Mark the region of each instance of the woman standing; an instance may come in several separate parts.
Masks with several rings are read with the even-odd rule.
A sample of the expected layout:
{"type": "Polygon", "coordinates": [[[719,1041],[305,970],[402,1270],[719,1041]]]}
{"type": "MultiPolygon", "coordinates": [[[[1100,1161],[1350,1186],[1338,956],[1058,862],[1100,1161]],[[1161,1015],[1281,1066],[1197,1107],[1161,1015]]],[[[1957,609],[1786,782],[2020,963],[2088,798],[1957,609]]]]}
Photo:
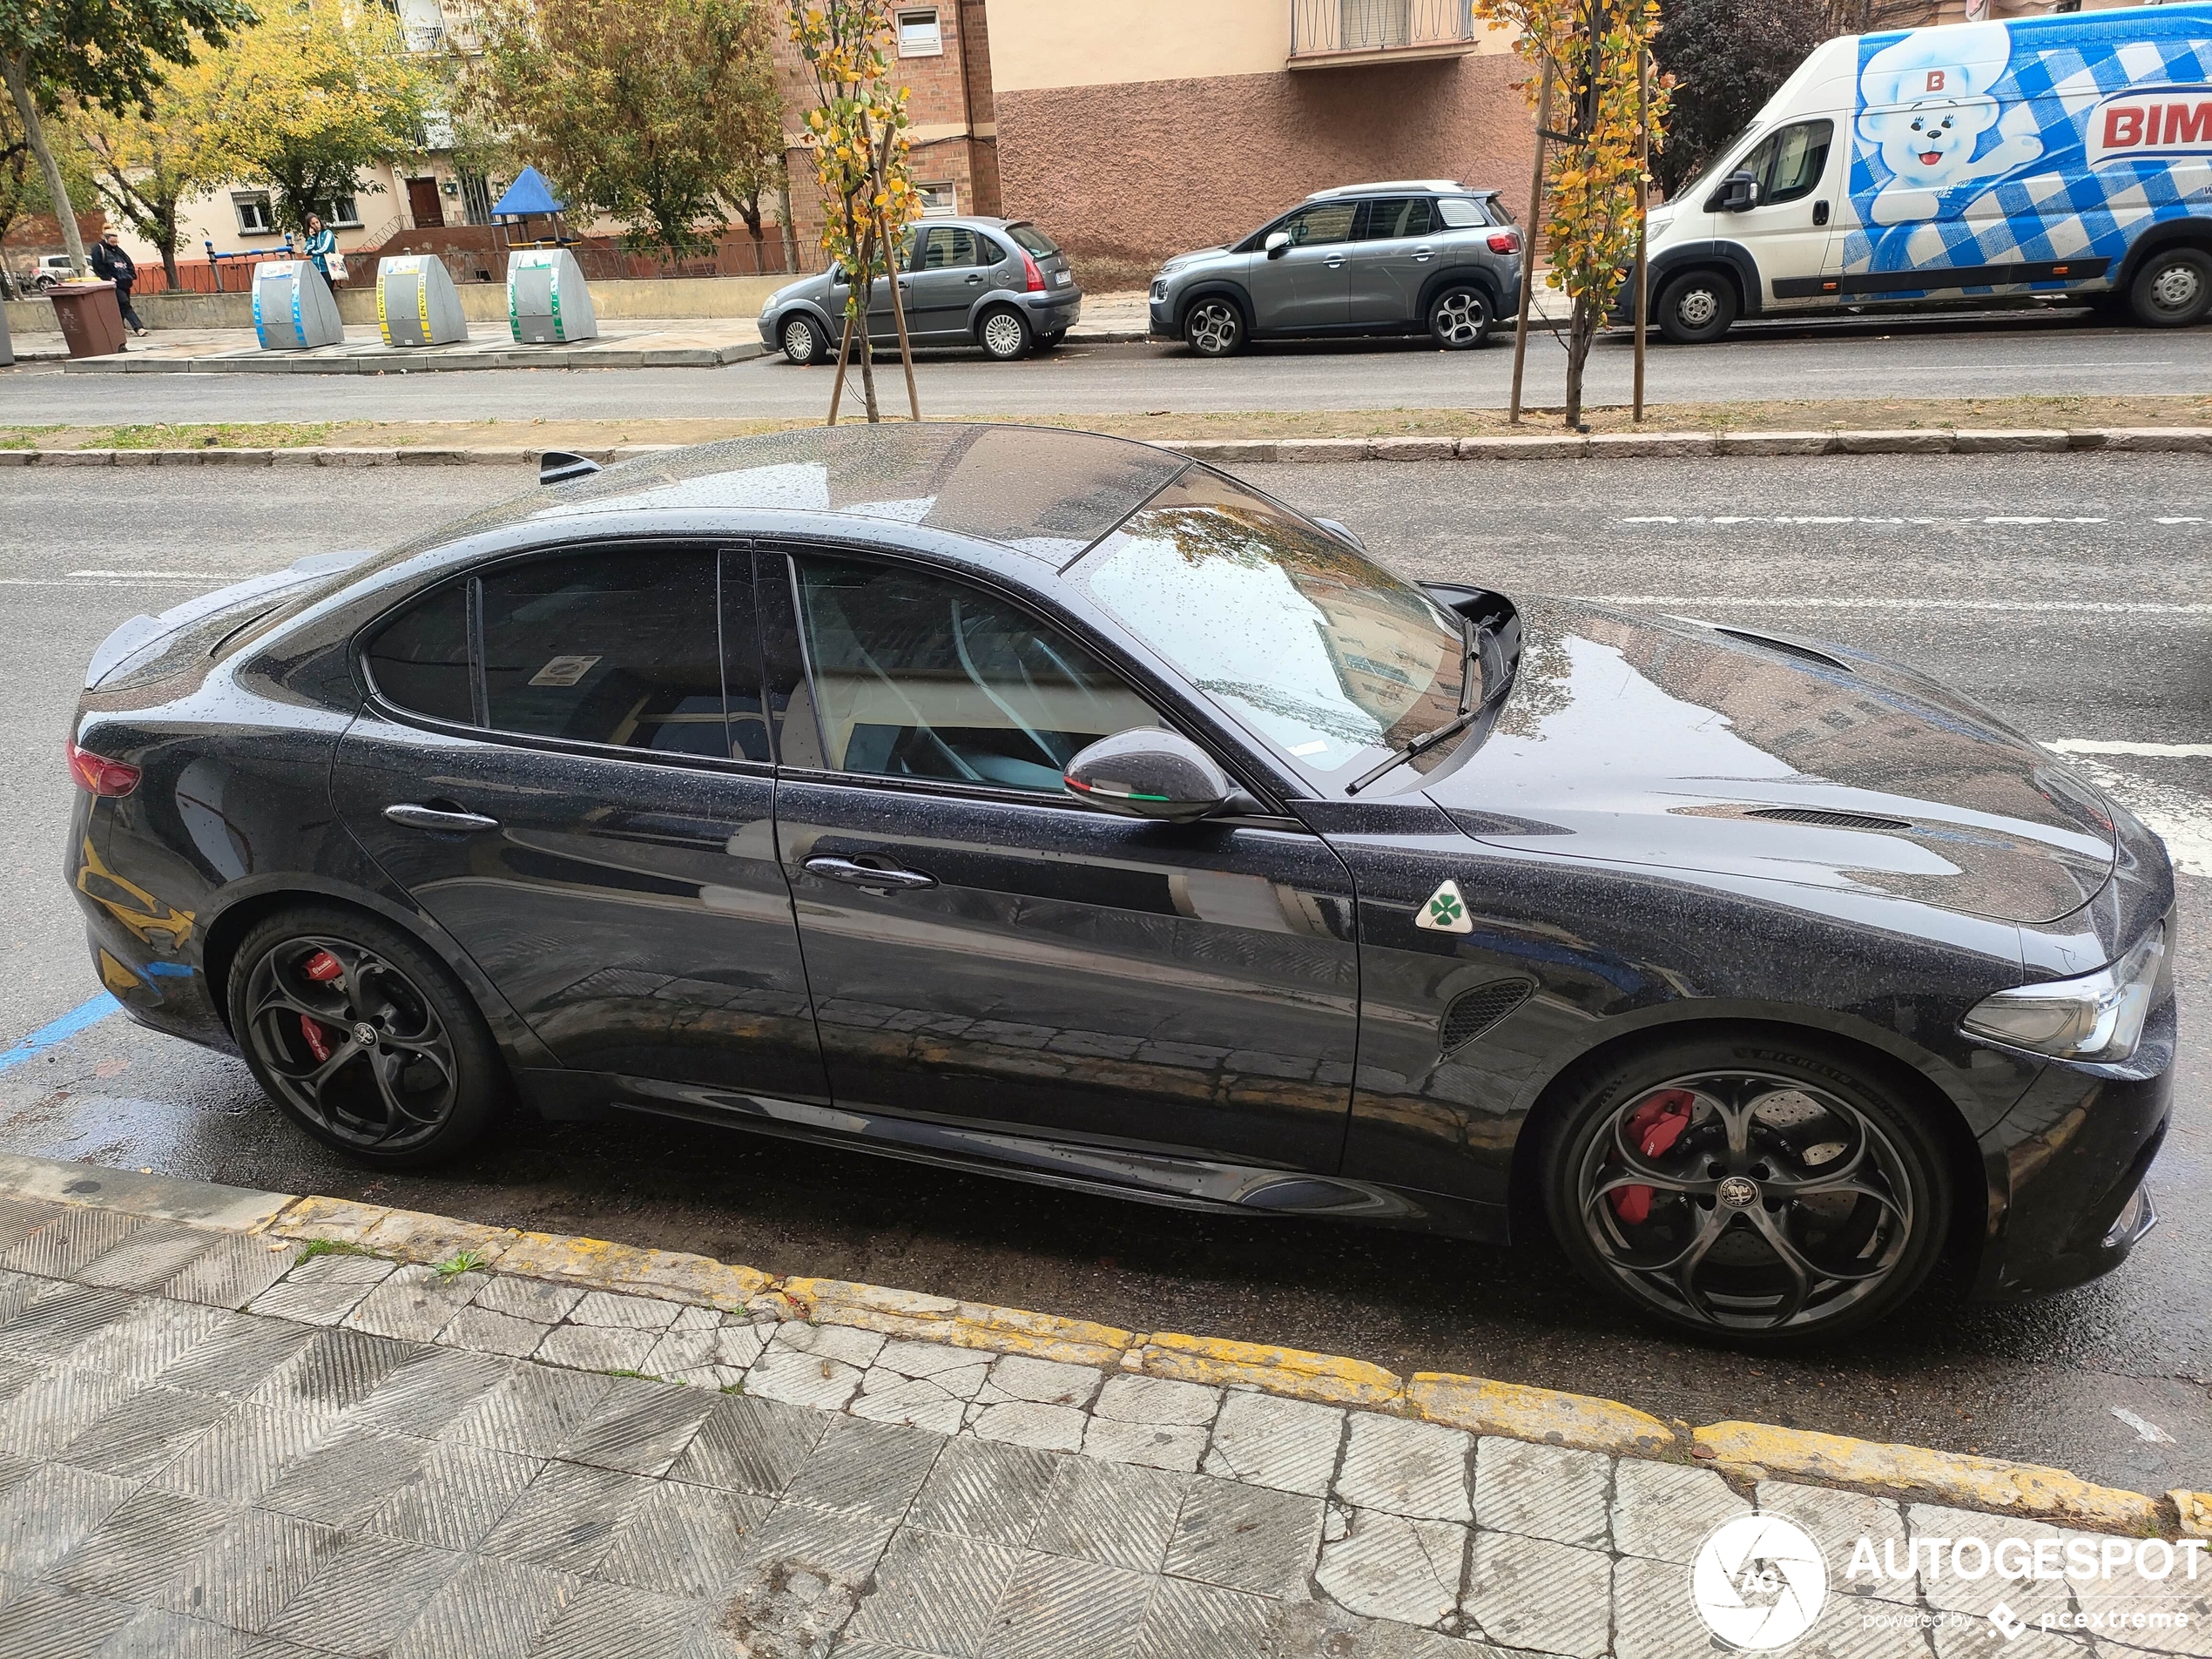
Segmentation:
{"type": "Polygon", "coordinates": [[[318,214],[310,212],[306,219],[306,255],[327,281],[331,279],[330,260],[336,253],[335,233],[325,226],[318,214]]]}

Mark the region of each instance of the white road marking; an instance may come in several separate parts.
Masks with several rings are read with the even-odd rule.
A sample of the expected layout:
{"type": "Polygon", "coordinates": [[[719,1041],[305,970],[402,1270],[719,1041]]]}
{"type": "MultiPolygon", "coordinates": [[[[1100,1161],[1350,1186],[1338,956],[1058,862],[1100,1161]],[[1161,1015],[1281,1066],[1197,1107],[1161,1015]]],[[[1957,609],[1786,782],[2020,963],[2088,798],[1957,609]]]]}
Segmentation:
{"type": "MultiPolygon", "coordinates": [[[[1706,525],[1719,526],[1754,525],[1816,526],[1866,525],[1878,526],[1932,526],[1942,523],[2003,526],[2086,525],[2111,523],[2109,516],[2067,516],[1997,515],[1946,520],[1931,516],[1827,515],[1646,515],[1622,516],[1614,521],[1622,524],[1706,525]]],[[[2204,522],[2195,518],[2161,518],[2155,521],[2161,524],[2204,522]]]]}
{"type": "Polygon", "coordinates": [[[2212,743],[2164,744],[2161,743],[2062,738],[2048,741],[2045,746],[2060,753],[2090,755],[2121,755],[2201,759],[2212,759],[2212,743]]]}
{"type": "Polygon", "coordinates": [[[2212,617],[2212,603],[2104,602],[2084,600],[1988,600],[1883,596],[1849,597],[1757,596],[1587,595],[1592,602],[1611,605],[1665,608],[1694,611],[1701,608],[1750,606],[1785,610],[1867,610],[1907,611],[1973,611],[2200,617],[2212,617]]]}
{"type": "Polygon", "coordinates": [[[2200,523],[2207,522],[2203,516],[2157,516],[2153,522],[2161,525],[2174,525],[2186,523],[2200,523]]]}
{"type": "Polygon", "coordinates": [[[0,577],[0,586],[15,587],[93,588],[130,588],[149,580],[164,581],[218,582],[230,579],[226,577],[198,576],[187,577],[164,574],[149,577],[101,578],[57,577],[53,578],[0,577]]]}
{"type": "Polygon", "coordinates": [[[2078,756],[2076,764],[2105,792],[2160,836],[2176,870],[2196,876],[2212,877],[2212,799],[2172,786],[2115,769],[2092,757],[2078,756]]]}
{"type": "Polygon", "coordinates": [[[2106,517],[2074,516],[1986,516],[1979,521],[1984,524],[1997,525],[2093,524],[2110,522],[2106,517]]]}
{"type": "Polygon", "coordinates": [[[199,572],[184,570],[80,570],[66,573],[71,578],[126,578],[194,580],[224,580],[227,573],[199,572]]]}
{"type": "Polygon", "coordinates": [[[2112,1407],[2110,1414],[2135,1432],[2142,1441],[2155,1444],[2175,1444],[2174,1438],[2156,1424],[2124,1407],[2112,1407]]]}

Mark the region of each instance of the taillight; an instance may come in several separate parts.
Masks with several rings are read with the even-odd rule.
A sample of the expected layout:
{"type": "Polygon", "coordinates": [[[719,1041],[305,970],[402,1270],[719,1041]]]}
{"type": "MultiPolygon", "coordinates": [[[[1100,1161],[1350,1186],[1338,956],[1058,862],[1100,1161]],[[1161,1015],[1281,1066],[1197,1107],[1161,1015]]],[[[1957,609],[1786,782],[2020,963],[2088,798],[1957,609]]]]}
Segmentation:
{"type": "Polygon", "coordinates": [[[1487,246],[1493,252],[1503,254],[1518,253],[1521,246],[1519,232],[1507,230],[1493,233],[1487,239],[1487,246]]]}
{"type": "Polygon", "coordinates": [[[65,743],[68,763],[76,785],[96,796],[118,797],[130,794],[138,784],[142,773],[138,767],[96,755],[79,747],[71,739],[65,743]]]}
{"type": "Polygon", "coordinates": [[[1026,291],[1035,293],[1046,292],[1047,285],[1042,273],[1034,256],[1024,249],[1022,255],[1027,278],[1026,291]]]}

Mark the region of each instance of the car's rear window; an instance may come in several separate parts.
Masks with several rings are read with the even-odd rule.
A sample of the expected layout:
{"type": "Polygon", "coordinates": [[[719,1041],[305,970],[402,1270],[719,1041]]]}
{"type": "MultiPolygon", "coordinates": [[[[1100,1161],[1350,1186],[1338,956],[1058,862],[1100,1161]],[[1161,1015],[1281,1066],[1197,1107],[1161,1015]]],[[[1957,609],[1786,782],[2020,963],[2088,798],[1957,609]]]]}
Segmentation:
{"type": "Polygon", "coordinates": [[[1006,228],[1008,235],[1021,246],[1035,255],[1048,256],[1058,255],[1062,252],[1058,246],[1033,225],[1026,222],[1009,224],[1006,228]]]}
{"type": "Polygon", "coordinates": [[[1476,199],[1465,198],[1444,198],[1435,203],[1437,213],[1446,228],[1480,227],[1494,221],[1485,212],[1485,204],[1476,199]]]}

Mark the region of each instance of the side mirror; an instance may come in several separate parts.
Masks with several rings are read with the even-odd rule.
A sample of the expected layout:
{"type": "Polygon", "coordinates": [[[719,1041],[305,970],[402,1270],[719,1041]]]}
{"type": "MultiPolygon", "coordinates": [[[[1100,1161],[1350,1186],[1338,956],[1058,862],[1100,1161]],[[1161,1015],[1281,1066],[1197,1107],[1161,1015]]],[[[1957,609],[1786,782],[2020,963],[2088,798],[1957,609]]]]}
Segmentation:
{"type": "Polygon", "coordinates": [[[1277,231],[1270,233],[1265,239],[1263,245],[1265,257],[1271,260],[1282,257],[1291,246],[1291,239],[1287,232],[1277,231]]]}
{"type": "Polygon", "coordinates": [[[1106,737],[1082,750],[1066,765],[1062,784],[1068,792],[1102,809],[1128,816],[1173,822],[1193,822],[1223,809],[1240,792],[1219,766],[1198,746],[1179,734],[1159,727],[1139,727],[1106,737]]]}
{"type": "Polygon", "coordinates": [[[595,474],[603,469],[600,463],[588,457],[575,453],[554,450],[544,452],[541,456],[539,479],[540,486],[549,486],[595,474]]]}
{"type": "Polygon", "coordinates": [[[1723,181],[1720,191],[1718,206],[1722,212],[1743,212],[1757,206],[1758,202],[1758,186],[1753,175],[1748,172],[1737,172],[1728,176],[1723,181]]]}

